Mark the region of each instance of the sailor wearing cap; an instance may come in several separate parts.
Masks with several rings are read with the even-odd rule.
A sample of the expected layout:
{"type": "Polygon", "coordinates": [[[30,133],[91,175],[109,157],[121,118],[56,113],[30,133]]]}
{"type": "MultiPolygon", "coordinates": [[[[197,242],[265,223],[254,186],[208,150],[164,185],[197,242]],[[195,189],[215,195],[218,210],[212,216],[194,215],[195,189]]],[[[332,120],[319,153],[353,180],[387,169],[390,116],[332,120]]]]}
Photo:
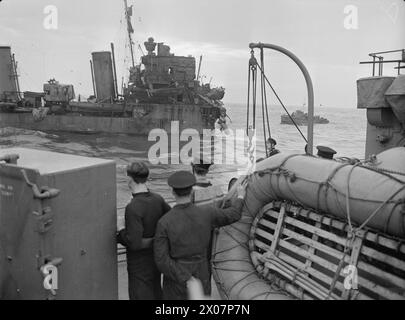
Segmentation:
{"type": "Polygon", "coordinates": [[[223,193],[219,186],[214,186],[211,182],[207,177],[209,170],[212,165],[211,161],[204,157],[199,158],[194,158],[191,164],[192,166],[192,170],[196,180],[196,182],[193,188],[192,200],[194,203],[203,204],[210,202],[217,199],[222,199],[223,193]]]}
{"type": "MultiPolygon", "coordinates": [[[[274,147],[278,144],[277,143],[276,140],[270,137],[266,141],[266,158],[270,157],[279,153],[280,153],[280,151],[274,147]]],[[[256,162],[257,163],[264,160],[265,158],[262,157],[262,158],[257,159],[256,162]]]]}
{"type": "Polygon", "coordinates": [[[277,143],[276,140],[270,137],[270,138],[267,139],[267,144],[266,142],[269,157],[274,155],[280,153],[280,151],[274,147],[278,144],[277,143]]]}
{"type": "Polygon", "coordinates": [[[161,274],[158,270],[153,258],[153,240],[158,220],[167,212],[171,209],[161,196],[149,191],[145,183],[149,175],[149,170],[145,163],[141,162],[135,162],[127,166],[127,174],[129,177],[128,185],[133,197],[130,203],[126,206],[125,213],[125,229],[120,230],[117,235],[117,241],[126,247],[127,251],[127,262],[128,280],[129,298],[132,300],[150,300],[161,299],[162,294],[161,289],[161,274]]]}
{"type": "Polygon", "coordinates": [[[230,224],[240,219],[243,202],[246,192],[246,183],[239,186],[237,192],[238,196],[231,206],[225,209],[220,209],[212,205],[195,206],[191,201],[191,195],[192,189],[196,182],[194,175],[186,171],[179,171],[170,176],[168,183],[172,188],[173,195],[176,199],[176,205],[159,220],[154,240],[154,253],[157,266],[164,275],[163,286],[163,299],[187,300],[187,284],[192,282],[197,278],[202,282],[205,294],[209,294],[210,283],[209,274],[209,267],[207,257],[207,250],[210,242],[211,232],[214,228],[230,224]]]}
{"type": "Polygon", "coordinates": [[[196,182],[195,186],[201,187],[204,188],[212,185],[208,179],[207,180],[207,175],[211,166],[212,166],[212,162],[210,161],[206,158],[202,156],[203,157],[195,157],[193,160],[191,164],[193,172],[196,178],[196,182]]]}
{"type": "MultiPolygon", "coordinates": [[[[213,163],[203,156],[199,158],[194,158],[192,164],[192,168],[194,175],[196,179],[196,183],[193,188],[191,199],[194,204],[199,205],[211,203],[219,207],[222,202],[222,199],[224,195],[222,190],[220,186],[215,186],[208,180],[207,175],[212,164],[213,163]]],[[[208,247],[207,254],[208,266],[211,266],[211,259],[212,245],[211,240],[208,247]]],[[[211,268],[209,268],[209,279],[211,279],[211,268]]],[[[212,288],[208,288],[209,294],[212,288]]],[[[211,282],[209,280],[209,285],[211,282]]],[[[212,241],[212,235],[211,238],[212,241]]]]}

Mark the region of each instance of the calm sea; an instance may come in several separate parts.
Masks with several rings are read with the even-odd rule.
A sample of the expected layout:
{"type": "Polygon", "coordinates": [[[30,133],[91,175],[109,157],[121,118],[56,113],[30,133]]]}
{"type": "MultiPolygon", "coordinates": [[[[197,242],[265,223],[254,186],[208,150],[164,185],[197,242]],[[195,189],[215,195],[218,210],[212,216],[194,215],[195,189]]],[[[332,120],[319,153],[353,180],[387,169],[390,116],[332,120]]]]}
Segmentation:
{"type": "MultiPolygon", "coordinates": [[[[337,151],[337,156],[345,156],[363,158],[365,150],[366,126],[366,114],[365,110],[359,110],[354,107],[350,108],[336,108],[324,106],[315,108],[315,114],[326,118],[330,121],[329,124],[316,124],[314,128],[314,146],[320,145],[329,146],[337,151]]],[[[304,153],[305,142],[297,130],[294,125],[284,125],[280,124],[281,115],[286,113],[280,106],[271,106],[269,109],[269,119],[272,137],[278,141],[277,147],[282,151],[304,153]]],[[[246,104],[233,104],[228,107],[228,112],[232,121],[231,127],[240,128],[246,128],[246,104]]],[[[256,126],[259,135],[258,144],[258,151],[264,151],[263,139],[260,139],[262,125],[261,108],[259,105],[256,112],[261,114],[257,115],[256,126]]],[[[287,109],[291,113],[298,109],[306,112],[305,107],[298,107],[291,106],[287,109]]],[[[302,132],[307,135],[307,126],[299,126],[302,132]]]]}
{"type": "MultiPolygon", "coordinates": [[[[74,154],[112,159],[117,162],[117,187],[118,207],[124,206],[130,198],[127,187],[127,180],[125,169],[128,163],[135,160],[147,160],[148,149],[154,142],[148,142],[145,137],[138,137],[122,135],[88,135],[56,132],[48,133],[36,132],[27,130],[4,128],[0,130],[0,147],[3,148],[16,146],[33,148],[74,154]]],[[[360,158],[364,158],[366,130],[366,116],[365,111],[354,108],[335,108],[326,106],[316,108],[315,113],[330,120],[330,124],[316,124],[314,132],[314,145],[322,145],[331,147],[337,151],[337,156],[344,156],[360,158]]],[[[283,152],[304,153],[305,142],[293,125],[280,125],[280,117],[283,112],[281,107],[271,106],[269,112],[272,137],[278,141],[277,148],[283,152]]],[[[168,177],[174,172],[181,169],[189,170],[191,166],[183,164],[176,165],[166,164],[164,165],[151,165],[151,172],[149,185],[152,190],[161,194],[168,200],[173,200],[166,182],[168,177]]],[[[230,178],[236,176],[238,165],[215,164],[210,173],[210,177],[214,183],[226,186],[230,178]]],[[[246,104],[228,104],[227,109],[232,122],[228,122],[231,130],[246,129],[246,104]]],[[[261,129],[262,120],[259,116],[256,123],[258,132],[257,149],[257,157],[263,156],[264,147],[261,129]]],[[[306,135],[307,126],[300,126],[301,130],[306,135]]],[[[297,107],[288,107],[290,112],[296,111],[297,107]]]]}

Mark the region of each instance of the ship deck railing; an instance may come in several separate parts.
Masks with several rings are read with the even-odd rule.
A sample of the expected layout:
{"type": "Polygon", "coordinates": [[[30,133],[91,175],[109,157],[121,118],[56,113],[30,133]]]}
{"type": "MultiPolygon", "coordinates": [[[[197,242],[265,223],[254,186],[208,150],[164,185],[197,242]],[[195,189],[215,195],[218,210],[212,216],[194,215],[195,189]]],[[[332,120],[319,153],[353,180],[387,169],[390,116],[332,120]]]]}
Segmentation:
{"type": "Polygon", "coordinates": [[[382,76],[383,74],[383,68],[384,64],[397,64],[397,66],[393,68],[398,70],[398,75],[402,74],[401,73],[400,70],[405,68],[405,49],[397,49],[399,50],[394,50],[378,52],[371,53],[368,55],[374,59],[371,61],[364,61],[359,63],[362,64],[372,64],[373,68],[372,75],[373,77],[376,76],[376,68],[378,65],[378,76],[382,76]],[[401,52],[401,57],[400,59],[388,60],[384,60],[384,55],[395,53],[399,53],[397,52],[401,52]]]}

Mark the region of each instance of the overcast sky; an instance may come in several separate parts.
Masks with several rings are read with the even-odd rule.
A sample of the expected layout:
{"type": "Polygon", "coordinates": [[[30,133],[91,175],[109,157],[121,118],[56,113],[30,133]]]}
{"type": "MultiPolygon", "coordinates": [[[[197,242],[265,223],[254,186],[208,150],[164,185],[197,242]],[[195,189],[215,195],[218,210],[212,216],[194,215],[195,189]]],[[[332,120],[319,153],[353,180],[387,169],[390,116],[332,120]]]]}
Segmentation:
{"type": "MultiPolygon", "coordinates": [[[[203,56],[201,71],[205,81],[212,79],[212,84],[226,87],[225,102],[245,102],[247,90],[247,63],[250,55],[248,46],[249,42],[261,42],[281,45],[295,53],[306,64],[314,83],[316,104],[329,106],[354,108],[356,104],[356,91],[355,82],[359,77],[371,75],[371,66],[359,66],[359,61],[368,60],[368,52],[405,48],[405,2],[400,0],[192,0],[128,0],[129,5],[134,5],[133,23],[135,31],[134,38],[137,44],[141,44],[152,35],[157,42],[164,42],[170,46],[173,53],[183,55],[203,56]],[[347,29],[344,24],[349,14],[345,9],[351,5],[358,9],[358,29],[347,29]]],[[[124,18],[123,0],[2,0],[0,4],[0,45],[11,45],[19,64],[21,90],[41,91],[43,83],[53,77],[61,82],[74,84],[76,93],[91,94],[92,90],[89,62],[92,51],[109,50],[111,41],[116,45],[118,79],[128,74],[129,56],[128,43],[124,18]],[[46,30],[42,24],[47,15],[43,12],[46,5],[55,5],[58,10],[58,30],[46,30]]],[[[287,105],[302,105],[306,100],[306,92],[303,79],[296,66],[287,58],[277,53],[266,53],[266,67],[268,76],[287,105]]],[[[136,47],[136,60],[142,54],[136,47]]]]}

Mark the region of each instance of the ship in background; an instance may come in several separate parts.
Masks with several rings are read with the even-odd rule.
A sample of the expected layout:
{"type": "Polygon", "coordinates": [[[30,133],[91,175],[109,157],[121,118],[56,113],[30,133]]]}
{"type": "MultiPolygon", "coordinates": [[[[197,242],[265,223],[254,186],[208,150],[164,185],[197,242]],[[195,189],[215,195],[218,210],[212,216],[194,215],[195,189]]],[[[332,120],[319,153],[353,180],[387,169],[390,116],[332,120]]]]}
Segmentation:
{"type": "MultiPolygon", "coordinates": [[[[281,115],[281,124],[287,124],[292,125],[296,124],[297,125],[304,125],[302,126],[308,125],[308,114],[300,110],[297,110],[291,114],[291,118],[289,115],[281,115]]],[[[325,118],[318,115],[315,115],[313,119],[313,123],[316,124],[328,124],[329,120],[325,118]]]]}
{"type": "Polygon", "coordinates": [[[152,129],[159,128],[171,133],[173,121],[178,121],[180,131],[191,127],[201,134],[204,129],[214,129],[218,120],[227,113],[221,101],[226,91],[222,87],[212,88],[210,83],[204,84],[198,80],[201,63],[201,56],[197,75],[196,71],[196,59],[191,56],[176,56],[170,52],[170,47],[162,43],[156,43],[152,37],[144,43],[147,53],[141,57],[141,62],[136,66],[134,57],[132,35],[134,31],[131,23],[132,9],[125,0],[125,11],[132,63],[129,72],[129,82],[121,87],[121,93],[119,93],[115,61],[114,44],[111,44],[111,51],[93,52],[90,61],[94,94],[85,101],[81,101],[80,94],[76,101],[73,85],[60,83],[53,78],[44,84],[44,92],[21,92],[19,84],[15,56],[11,51],[11,47],[0,47],[0,126],[21,128],[44,131],[62,131],[86,133],[118,133],[147,135],[152,129]]]}

